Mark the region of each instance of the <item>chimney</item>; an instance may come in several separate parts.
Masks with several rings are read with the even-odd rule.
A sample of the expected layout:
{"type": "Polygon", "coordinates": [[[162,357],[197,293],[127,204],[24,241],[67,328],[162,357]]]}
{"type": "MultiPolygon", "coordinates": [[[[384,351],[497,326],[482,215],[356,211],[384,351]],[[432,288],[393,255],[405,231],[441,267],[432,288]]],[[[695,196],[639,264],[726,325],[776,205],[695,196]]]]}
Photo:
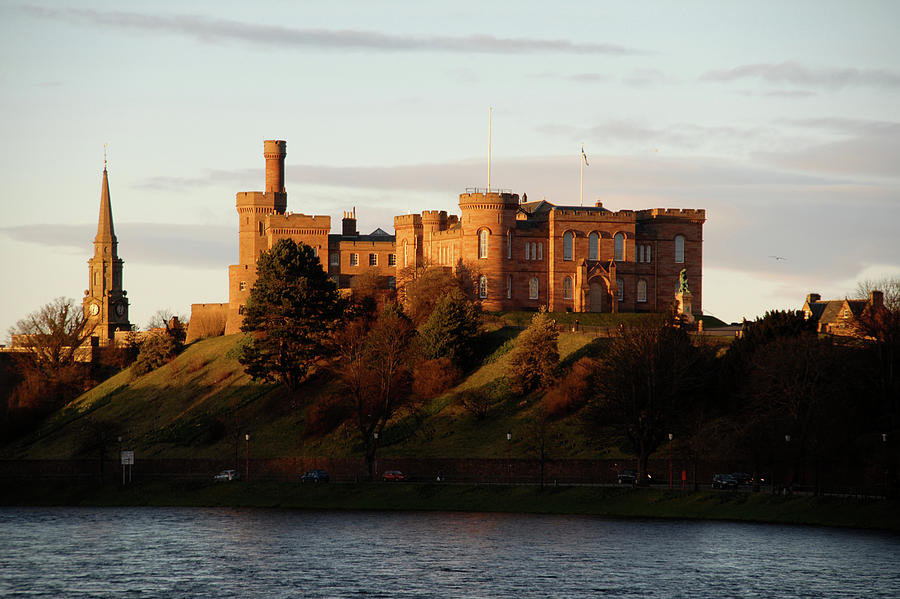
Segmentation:
{"type": "Polygon", "coordinates": [[[811,293],[807,295],[807,297],[806,302],[810,304],[820,301],[821,297],[821,295],[816,293],[811,293]]]}
{"type": "Polygon", "coordinates": [[[343,214],[342,223],[342,236],[347,237],[357,237],[359,234],[356,228],[356,222],[355,207],[349,212],[345,211],[343,214]]]}
{"type": "Polygon", "coordinates": [[[883,291],[873,290],[869,294],[869,305],[875,308],[879,308],[883,306],[883,291]]]}
{"type": "Polygon", "coordinates": [[[264,140],[264,155],[266,162],[266,192],[285,193],[284,176],[284,160],[286,156],[286,141],[280,140],[264,140]]]}

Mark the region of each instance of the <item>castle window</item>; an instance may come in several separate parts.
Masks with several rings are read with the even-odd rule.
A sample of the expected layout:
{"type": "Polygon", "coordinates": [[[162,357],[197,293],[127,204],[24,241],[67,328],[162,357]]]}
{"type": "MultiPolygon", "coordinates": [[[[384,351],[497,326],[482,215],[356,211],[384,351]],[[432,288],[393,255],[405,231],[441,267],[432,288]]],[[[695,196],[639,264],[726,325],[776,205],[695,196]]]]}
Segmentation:
{"type": "Polygon", "coordinates": [[[640,245],[636,247],[637,255],[637,260],[640,264],[644,262],[644,246],[640,245]]]}
{"type": "Polygon", "coordinates": [[[388,257],[388,266],[392,267],[396,266],[396,258],[395,254],[389,254],[388,257]]]}
{"type": "Polygon", "coordinates": [[[244,281],[240,281],[239,284],[239,290],[241,291],[245,291],[246,289],[246,282],[244,281]]]}
{"type": "Polygon", "coordinates": [[[563,299],[571,300],[573,296],[573,282],[571,277],[565,277],[563,281],[563,299]]]}
{"type": "Polygon", "coordinates": [[[537,247],[538,251],[538,255],[537,259],[540,260],[544,259],[543,258],[543,244],[538,242],[537,247]]]}
{"type": "Polygon", "coordinates": [[[645,248],[645,260],[646,264],[651,262],[651,245],[646,245],[645,248]]]}
{"type": "Polygon", "coordinates": [[[350,266],[358,266],[358,254],[356,253],[351,253],[350,256],[350,266]]]}
{"type": "Polygon", "coordinates": [[[647,282],[642,279],[637,282],[636,297],[636,302],[643,303],[647,301],[647,282]]]}
{"type": "Polygon", "coordinates": [[[598,260],[598,234],[595,232],[591,232],[588,239],[589,253],[588,260],[598,260]]]}
{"type": "Polygon", "coordinates": [[[620,233],[616,233],[614,237],[614,261],[623,261],[625,258],[625,250],[624,246],[625,238],[624,234],[620,233]]]}
{"type": "Polygon", "coordinates": [[[404,240],[403,245],[404,266],[408,266],[408,244],[406,240],[404,240]]]}
{"type": "Polygon", "coordinates": [[[684,254],[685,245],[685,241],[684,236],[680,235],[676,235],[674,240],[675,242],[675,263],[684,263],[685,259],[684,254]]]}
{"type": "Polygon", "coordinates": [[[378,262],[376,253],[370,253],[369,256],[369,266],[377,266],[378,262]]]}
{"type": "Polygon", "coordinates": [[[478,283],[478,290],[480,298],[487,298],[487,279],[485,275],[480,275],[478,283]]]}
{"type": "Polygon", "coordinates": [[[339,266],[340,264],[340,254],[336,252],[330,254],[330,265],[335,266],[339,266]]]}
{"type": "Polygon", "coordinates": [[[570,231],[566,231],[563,236],[563,259],[568,261],[573,260],[573,254],[574,234],[570,231]]]}
{"type": "Polygon", "coordinates": [[[488,248],[488,237],[489,233],[487,229],[483,229],[479,233],[478,259],[487,258],[488,248]]]}
{"type": "Polygon", "coordinates": [[[525,260],[531,260],[531,249],[532,243],[530,242],[526,242],[525,245],[525,260]]]}
{"type": "Polygon", "coordinates": [[[259,234],[261,237],[264,233],[264,226],[262,222],[260,221],[258,224],[259,234]]]}
{"type": "Polygon", "coordinates": [[[616,283],[618,290],[618,301],[620,302],[624,301],[624,281],[621,279],[616,279],[616,283]]]}
{"type": "Polygon", "coordinates": [[[511,299],[512,295],[512,279],[511,275],[507,275],[507,293],[506,295],[507,299],[511,299]]]}
{"type": "Polygon", "coordinates": [[[539,295],[539,283],[537,278],[535,276],[529,280],[529,299],[538,299],[539,295]]]}
{"type": "Polygon", "coordinates": [[[507,231],[507,259],[511,259],[512,255],[512,235],[511,231],[507,231]]]}

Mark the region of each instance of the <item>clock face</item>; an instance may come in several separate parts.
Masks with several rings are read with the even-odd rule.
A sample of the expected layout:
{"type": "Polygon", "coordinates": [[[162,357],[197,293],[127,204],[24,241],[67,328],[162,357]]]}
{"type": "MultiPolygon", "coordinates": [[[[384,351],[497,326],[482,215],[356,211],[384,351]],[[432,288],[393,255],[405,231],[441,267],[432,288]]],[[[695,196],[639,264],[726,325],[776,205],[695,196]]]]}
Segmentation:
{"type": "Polygon", "coordinates": [[[89,311],[90,315],[95,316],[99,313],[99,306],[96,304],[91,304],[89,308],[89,311]]]}
{"type": "Polygon", "coordinates": [[[124,304],[119,303],[121,304],[117,304],[115,309],[117,315],[122,316],[125,312],[125,308],[124,304]]]}

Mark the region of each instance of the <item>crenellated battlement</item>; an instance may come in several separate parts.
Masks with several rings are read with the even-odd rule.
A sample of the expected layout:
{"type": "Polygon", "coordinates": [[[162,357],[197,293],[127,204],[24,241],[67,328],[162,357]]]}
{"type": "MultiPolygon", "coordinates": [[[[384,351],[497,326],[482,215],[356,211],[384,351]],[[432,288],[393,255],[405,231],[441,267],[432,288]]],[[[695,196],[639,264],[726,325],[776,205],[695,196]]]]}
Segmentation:
{"type": "Polygon", "coordinates": [[[674,218],[696,220],[705,220],[705,209],[684,209],[662,208],[655,208],[636,211],[638,218],[643,219],[668,218],[674,218]]]}
{"type": "Polygon", "coordinates": [[[459,195],[459,202],[460,208],[489,209],[517,209],[519,204],[519,194],[503,192],[490,192],[474,191],[465,193],[459,195]]]}
{"type": "Polygon", "coordinates": [[[394,217],[395,230],[400,227],[421,226],[422,222],[422,217],[418,214],[408,214],[406,215],[398,215],[394,217]]]}

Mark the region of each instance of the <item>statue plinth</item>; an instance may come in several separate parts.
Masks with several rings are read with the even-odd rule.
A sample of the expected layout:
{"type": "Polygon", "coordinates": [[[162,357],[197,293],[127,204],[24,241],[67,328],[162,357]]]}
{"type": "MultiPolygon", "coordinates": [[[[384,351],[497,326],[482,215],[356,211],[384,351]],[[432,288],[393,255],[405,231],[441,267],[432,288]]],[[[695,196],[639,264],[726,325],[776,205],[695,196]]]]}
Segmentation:
{"type": "Polygon", "coordinates": [[[682,317],[683,321],[690,324],[694,323],[695,319],[692,313],[692,295],[690,291],[684,290],[686,291],[680,291],[674,295],[677,303],[677,314],[682,317]]]}

